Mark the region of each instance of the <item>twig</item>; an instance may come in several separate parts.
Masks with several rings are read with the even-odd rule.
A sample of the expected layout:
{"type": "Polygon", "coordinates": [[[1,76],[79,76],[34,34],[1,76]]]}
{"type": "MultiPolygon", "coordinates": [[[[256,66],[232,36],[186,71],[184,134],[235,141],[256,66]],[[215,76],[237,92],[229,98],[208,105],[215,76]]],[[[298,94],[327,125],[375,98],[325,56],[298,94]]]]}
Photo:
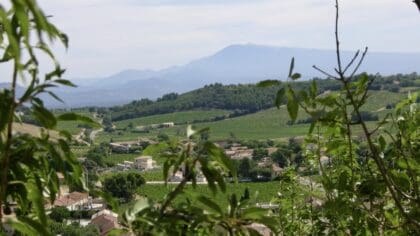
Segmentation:
{"type": "Polygon", "coordinates": [[[332,75],[316,66],[317,65],[313,65],[313,68],[317,70],[328,77],[336,79],[340,79],[337,77],[332,75]]]}
{"type": "Polygon", "coordinates": [[[359,55],[360,51],[359,49],[355,54],[353,58],[352,59],[345,68],[343,72],[344,75],[346,72],[355,61],[359,55]]]}
{"type": "Polygon", "coordinates": [[[340,49],[340,45],[338,31],[339,12],[339,7],[338,0],[336,0],[336,6],[335,4],[336,9],[335,26],[335,32],[336,50],[337,59],[338,69],[338,74],[341,76],[343,76],[341,61],[340,49]]]}
{"type": "Polygon", "coordinates": [[[368,51],[368,47],[365,47],[364,51],[357,65],[349,77],[349,79],[353,78],[353,77],[357,72],[359,69],[359,68],[364,60],[366,55],[368,51]]]}

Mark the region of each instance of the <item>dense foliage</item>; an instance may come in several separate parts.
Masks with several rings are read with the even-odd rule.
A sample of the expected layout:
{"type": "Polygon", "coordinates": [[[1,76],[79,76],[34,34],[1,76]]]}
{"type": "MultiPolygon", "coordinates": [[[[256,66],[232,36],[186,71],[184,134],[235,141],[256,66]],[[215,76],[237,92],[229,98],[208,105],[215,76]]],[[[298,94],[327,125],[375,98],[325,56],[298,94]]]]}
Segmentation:
{"type": "Polygon", "coordinates": [[[104,192],[109,193],[114,197],[120,199],[125,202],[133,199],[134,195],[139,187],[145,183],[144,179],[139,173],[131,172],[129,173],[120,173],[111,175],[106,177],[103,182],[103,188],[104,192]]]}
{"type": "MultiPolygon", "coordinates": [[[[98,111],[105,113],[105,117],[111,118],[113,121],[117,121],[146,116],[198,109],[216,109],[237,110],[231,116],[235,116],[250,113],[269,108],[274,106],[274,99],[276,96],[276,90],[272,88],[259,88],[255,85],[250,84],[244,85],[231,85],[213,84],[181,95],[173,94],[165,95],[156,101],[145,99],[134,101],[127,105],[112,107],[108,109],[104,108],[98,109],[98,111]]],[[[369,88],[373,90],[386,90],[394,92],[398,92],[401,87],[420,87],[420,76],[415,73],[407,75],[400,74],[391,76],[369,75],[369,77],[373,82],[369,88]]],[[[318,91],[321,93],[328,91],[336,91],[340,89],[340,85],[335,79],[316,79],[318,83],[318,91]]],[[[294,82],[293,87],[297,89],[309,89],[311,81],[294,82]]],[[[279,102],[284,104],[285,100],[279,102]]]]}
{"type": "Polygon", "coordinates": [[[94,124],[93,120],[71,113],[65,113],[57,117],[45,107],[39,96],[45,94],[60,100],[50,89],[60,85],[73,86],[71,82],[61,78],[64,71],[57,62],[51,50],[51,42],[58,40],[67,47],[68,41],[66,35],[62,33],[55,27],[38,7],[35,1],[29,0],[14,0],[7,4],[0,3],[0,62],[12,66],[12,70],[10,87],[0,90],[0,223],[0,232],[3,232],[3,222],[26,235],[49,235],[47,227],[47,218],[44,206],[47,202],[53,203],[59,190],[58,172],[62,173],[67,184],[82,184],[82,171],[76,159],[70,150],[71,135],[66,131],[57,130],[57,120],[81,120],[94,124]],[[18,133],[14,128],[21,120],[20,116],[24,106],[26,111],[40,127],[40,133],[33,136],[26,133],[18,133]],[[44,74],[39,74],[40,55],[50,61],[54,68],[51,72],[44,74]],[[16,85],[21,82],[25,82],[29,85],[24,88],[23,93],[18,95],[16,85]],[[15,215],[5,220],[5,215],[15,215]]]}
{"type": "MultiPolygon", "coordinates": [[[[291,195],[281,201],[283,207],[292,214],[293,218],[289,222],[282,213],[279,219],[287,222],[285,232],[297,231],[306,234],[351,234],[419,235],[420,229],[420,190],[419,186],[420,160],[420,112],[416,109],[417,93],[408,93],[408,98],[397,104],[394,111],[389,113],[373,127],[366,125],[367,113],[361,112],[369,97],[369,92],[375,80],[365,74],[354,77],[364,59],[367,52],[367,47],[362,54],[358,51],[350,62],[344,64],[341,59],[340,44],[338,33],[338,1],[336,1],[337,14],[336,28],[337,66],[333,74],[314,66],[317,70],[340,83],[340,90],[326,94],[319,91],[317,81],[313,80],[309,89],[299,90],[287,84],[283,86],[280,81],[263,81],[260,86],[279,85],[279,97],[287,96],[287,109],[292,120],[296,121],[300,109],[312,117],[312,121],[307,139],[306,161],[320,172],[322,187],[325,191],[325,202],[315,212],[312,204],[314,199],[302,204],[295,201],[296,192],[291,185],[287,189],[291,195]],[[362,136],[354,136],[355,129],[362,129],[362,136]],[[305,210],[305,206],[310,206],[310,211],[305,210]],[[302,221],[308,222],[302,226],[302,221]]],[[[294,60],[292,59],[289,76],[292,81],[300,78],[300,74],[293,72],[294,60]]]]}

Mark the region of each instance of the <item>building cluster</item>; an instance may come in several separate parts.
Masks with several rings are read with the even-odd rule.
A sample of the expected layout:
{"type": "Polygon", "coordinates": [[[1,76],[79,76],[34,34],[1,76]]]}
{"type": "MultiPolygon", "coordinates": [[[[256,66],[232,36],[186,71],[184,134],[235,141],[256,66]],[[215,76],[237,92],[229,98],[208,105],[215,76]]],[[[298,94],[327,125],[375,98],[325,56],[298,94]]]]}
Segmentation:
{"type": "Polygon", "coordinates": [[[249,148],[245,146],[238,146],[234,145],[228,149],[225,149],[225,154],[231,158],[232,159],[237,160],[241,160],[246,158],[248,159],[252,159],[254,150],[249,148]]]}
{"type": "Polygon", "coordinates": [[[154,129],[168,128],[176,126],[174,122],[163,122],[165,123],[153,124],[141,126],[138,126],[134,129],[137,131],[142,132],[154,129]]]}
{"type": "Polygon", "coordinates": [[[156,168],[156,161],[153,160],[151,156],[140,156],[136,158],[135,157],[134,161],[125,161],[116,165],[116,169],[119,171],[124,171],[131,170],[136,169],[134,170],[147,171],[156,168]]]}
{"type": "Polygon", "coordinates": [[[152,144],[157,144],[157,142],[153,140],[145,138],[142,138],[137,140],[131,141],[117,142],[113,142],[109,143],[109,146],[112,152],[119,153],[129,153],[131,149],[136,149],[139,147],[145,147],[152,144]]]}
{"type": "MultiPolygon", "coordinates": [[[[66,191],[69,188],[67,187],[60,188],[60,192],[58,198],[51,204],[46,204],[45,209],[49,210],[55,207],[64,207],[71,211],[87,211],[85,210],[94,211],[98,211],[89,219],[78,219],[77,222],[84,226],[91,224],[95,225],[99,229],[100,235],[107,235],[112,229],[120,228],[120,224],[118,222],[118,215],[111,211],[106,209],[106,204],[103,199],[99,198],[94,198],[85,192],[79,192],[75,191],[71,192],[66,191]]],[[[63,177],[62,173],[57,173],[61,183],[63,177]]],[[[73,221],[72,219],[69,219],[69,223],[73,221]]]]}

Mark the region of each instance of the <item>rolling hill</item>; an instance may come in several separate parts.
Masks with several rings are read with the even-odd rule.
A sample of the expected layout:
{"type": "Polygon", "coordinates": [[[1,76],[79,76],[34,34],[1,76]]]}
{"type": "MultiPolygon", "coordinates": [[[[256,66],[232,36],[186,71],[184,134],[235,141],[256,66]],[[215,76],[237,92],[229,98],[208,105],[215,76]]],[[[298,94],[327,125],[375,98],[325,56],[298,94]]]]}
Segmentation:
{"type": "MultiPolygon", "coordinates": [[[[296,57],[296,70],[303,74],[304,78],[312,78],[321,75],[312,68],[313,63],[330,70],[335,64],[335,51],[329,50],[294,48],[277,47],[247,44],[245,45],[231,45],[210,56],[195,60],[185,65],[170,67],[159,71],[143,70],[127,70],[105,78],[101,78],[81,80],[74,80],[75,83],[81,85],[77,88],[62,88],[55,90],[66,103],[62,104],[55,102],[51,99],[46,99],[46,104],[51,107],[111,106],[127,103],[142,98],[154,99],[167,93],[174,92],[180,93],[196,89],[205,85],[218,82],[223,84],[252,83],[266,79],[285,79],[291,58],[296,57]]],[[[387,53],[373,52],[368,54],[361,70],[372,74],[379,73],[386,75],[400,73],[420,72],[420,53],[387,53]]],[[[353,53],[346,51],[342,53],[344,59],[350,59],[353,53]]]]}

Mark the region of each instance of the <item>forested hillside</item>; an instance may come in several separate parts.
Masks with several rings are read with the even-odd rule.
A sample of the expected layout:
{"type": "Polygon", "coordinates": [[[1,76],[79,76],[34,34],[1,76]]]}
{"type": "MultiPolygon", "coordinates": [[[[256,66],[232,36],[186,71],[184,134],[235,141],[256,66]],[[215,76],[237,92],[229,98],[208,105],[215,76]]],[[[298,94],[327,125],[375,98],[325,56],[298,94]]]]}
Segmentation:
{"type": "MultiPolygon", "coordinates": [[[[213,109],[236,110],[235,115],[250,113],[269,108],[274,106],[274,100],[276,93],[276,89],[271,87],[269,88],[259,88],[253,84],[226,85],[218,84],[213,84],[181,95],[174,93],[167,94],[155,101],[145,99],[134,101],[126,105],[99,109],[105,113],[109,113],[112,121],[116,121],[159,114],[170,113],[180,111],[186,111],[196,109],[213,109]]],[[[406,90],[415,87],[420,87],[420,76],[415,73],[407,75],[401,75],[401,74],[383,77],[379,75],[371,75],[370,78],[375,77],[374,83],[370,85],[370,89],[375,90],[387,90],[393,92],[397,92],[401,90],[406,90]]],[[[319,82],[319,94],[329,90],[333,91],[340,88],[339,83],[332,79],[315,79],[319,82]]],[[[297,89],[307,89],[310,84],[309,80],[308,81],[296,82],[292,85],[297,89]]]]}

